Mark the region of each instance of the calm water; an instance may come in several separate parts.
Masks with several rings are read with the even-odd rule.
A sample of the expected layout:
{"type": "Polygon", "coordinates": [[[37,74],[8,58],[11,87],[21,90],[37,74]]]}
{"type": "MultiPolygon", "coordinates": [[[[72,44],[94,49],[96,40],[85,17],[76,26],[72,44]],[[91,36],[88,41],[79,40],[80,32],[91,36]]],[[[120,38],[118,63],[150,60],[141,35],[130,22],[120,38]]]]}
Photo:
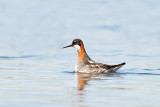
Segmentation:
{"type": "Polygon", "coordinates": [[[0,0],[0,107],[53,107],[57,106],[64,107],[94,107],[98,106],[105,107],[128,107],[159,107],[160,103],[160,13],[160,0],[82,0],[78,1],[70,0],[30,0],[0,0]],[[74,68],[77,58],[77,53],[74,48],[62,49],[62,47],[70,44],[74,38],[81,38],[84,42],[87,52],[94,61],[110,64],[117,64],[123,62],[128,63],[118,71],[118,73],[107,75],[100,75],[78,74],[74,73],[74,68]]]}

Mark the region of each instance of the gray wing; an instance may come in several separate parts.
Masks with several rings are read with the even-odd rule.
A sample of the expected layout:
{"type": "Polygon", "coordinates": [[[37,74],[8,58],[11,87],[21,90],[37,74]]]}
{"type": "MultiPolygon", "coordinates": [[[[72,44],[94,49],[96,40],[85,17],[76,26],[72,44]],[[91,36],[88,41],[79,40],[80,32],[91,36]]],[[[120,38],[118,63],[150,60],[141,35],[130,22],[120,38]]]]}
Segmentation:
{"type": "Polygon", "coordinates": [[[124,63],[123,63],[116,65],[110,65],[98,63],[91,63],[87,65],[89,70],[93,73],[111,73],[115,72],[124,65],[126,64],[124,63]]]}

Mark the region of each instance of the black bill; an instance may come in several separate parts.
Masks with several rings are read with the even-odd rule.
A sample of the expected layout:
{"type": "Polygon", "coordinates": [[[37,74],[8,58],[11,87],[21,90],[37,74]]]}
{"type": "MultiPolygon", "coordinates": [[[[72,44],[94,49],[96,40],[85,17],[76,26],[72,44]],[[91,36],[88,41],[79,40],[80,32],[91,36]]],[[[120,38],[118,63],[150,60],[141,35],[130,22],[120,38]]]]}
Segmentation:
{"type": "Polygon", "coordinates": [[[69,46],[62,47],[65,48],[72,47],[72,45],[67,45],[69,46]]]}

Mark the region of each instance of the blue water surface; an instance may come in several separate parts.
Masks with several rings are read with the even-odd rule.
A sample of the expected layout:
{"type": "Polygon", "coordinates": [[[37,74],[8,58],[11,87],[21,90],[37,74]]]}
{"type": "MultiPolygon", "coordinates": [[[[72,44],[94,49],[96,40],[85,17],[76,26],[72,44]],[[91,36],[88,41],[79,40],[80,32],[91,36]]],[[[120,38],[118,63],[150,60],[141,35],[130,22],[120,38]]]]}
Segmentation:
{"type": "Polygon", "coordinates": [[[80,1],[68,0],[0,0],[0,106],[3,107],[95,107],[99,106],[104,107],[154,107],[159,107],[160,103],[160,21],[160,0],[78,0],[80,1]],[[74,48],[62,49],[62,47],[71,44],[72,40],[76,38],[79,38],[83,40],[87,52],[92,59],[98,62],[109,64],[118,64],[126,61],[126,65],[120,69],[117,73],[101,75],[80,74],[74,73],[74,66],[77,60],[77,53],[74,48]]]}

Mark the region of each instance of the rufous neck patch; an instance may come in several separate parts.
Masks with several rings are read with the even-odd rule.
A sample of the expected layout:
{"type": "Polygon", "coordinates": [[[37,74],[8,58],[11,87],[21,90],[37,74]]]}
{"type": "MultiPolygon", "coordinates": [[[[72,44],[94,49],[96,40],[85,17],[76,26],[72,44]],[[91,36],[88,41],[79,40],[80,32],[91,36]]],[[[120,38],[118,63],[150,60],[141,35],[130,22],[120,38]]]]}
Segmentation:
{"type": "Polygon", "coordinates": [[[81,46],[80,45],[80,50],[77,50],[78,54],[78,60],[80,63],[83,59],[85,54],[85,51],[84,46],[82,42],[80,42],[81,46]]]}

